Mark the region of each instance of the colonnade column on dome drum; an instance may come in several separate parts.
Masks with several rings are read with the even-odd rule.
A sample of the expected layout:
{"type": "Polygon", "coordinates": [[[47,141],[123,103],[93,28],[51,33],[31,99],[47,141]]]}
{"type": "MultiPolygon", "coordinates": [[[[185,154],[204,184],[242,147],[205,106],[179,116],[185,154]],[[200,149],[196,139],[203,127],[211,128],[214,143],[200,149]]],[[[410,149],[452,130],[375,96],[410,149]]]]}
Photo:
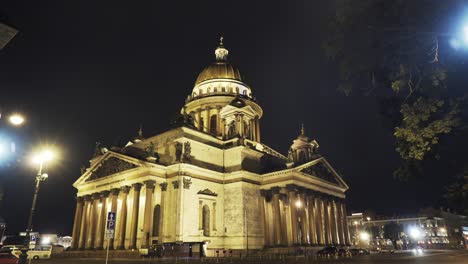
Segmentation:
{"type": "Polygon", "coordinates": [[[346,215],[344,201],[342,198],[328,195],[293,185],[288,185],[285,187],[273,187],[268,190],[262,190],[261,195],[262,199],[261,206],[262,216],[264,216],[264,226],[265,246],[294,245],[326,245],[349,244],[348,231],[346,225],[346,215]],[[285,221],[289,216],[290,224],[285,221]],[[287,236],[291,233],[291,237],[287,236]]]}

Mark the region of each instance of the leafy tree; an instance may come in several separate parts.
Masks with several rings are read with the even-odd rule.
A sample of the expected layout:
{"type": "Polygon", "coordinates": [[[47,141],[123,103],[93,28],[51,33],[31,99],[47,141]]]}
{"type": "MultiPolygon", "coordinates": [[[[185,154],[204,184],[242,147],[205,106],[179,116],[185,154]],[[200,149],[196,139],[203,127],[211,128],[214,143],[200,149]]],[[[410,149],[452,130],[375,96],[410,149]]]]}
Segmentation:
{"type": "Polygon", "coordinates": [[[384,227],[384,238],[387,239],[391,240],[393,245],[396,250],[397,247],[397,242],[400,238],[400,233],[403,231],[402,226],[394,222],[390,222],[392,223],[385,224],[384,227]]]}
{"type": "Polygon", "coordinates": [[[445,26],[444,22],[453,17],[464,3],[462,0],[446,1],[416,0],[412,1],[400,0],[362,0],[358,1],[348,0],[334,0],[335,15],[329,23],[328,36],[323,46],[327,57],[337,65],[340,78],[337,89],[346,95],[356,92],[381,98],[382,112],[386,118],[390,119],[396,143],[395,149],[405,162],[394,174],[398,178],[405,178],[421,169],[419,162],[427,158],[428,154],[437,154],[435,150],[439,146],[442,136],[452,134],[463,123],[460,117],[461,108],[465,106],[466,96],[449,87],[450,81],[449,76],[459,74],[452,65],[458,65],[458,61],[450,55],[447,35],[442,28],[445,26]]]}
{"type": "Polygon", "coordinates": [[[465,170],[465,174],[460,174],[455,177],[455,181],[453,183],[446,187],[446,194],[444,195],[448,205],[451,208],[457,213],[465,215],[468,215],[468,170],[465,170]]]}

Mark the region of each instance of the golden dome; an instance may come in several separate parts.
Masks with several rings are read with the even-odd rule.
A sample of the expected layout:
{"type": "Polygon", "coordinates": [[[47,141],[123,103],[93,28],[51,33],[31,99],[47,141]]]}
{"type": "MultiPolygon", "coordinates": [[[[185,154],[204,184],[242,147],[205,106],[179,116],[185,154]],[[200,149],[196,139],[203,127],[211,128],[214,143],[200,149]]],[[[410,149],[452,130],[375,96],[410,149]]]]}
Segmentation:
{"type": "Polygon", "coordinates": [[[205,68],[198,76],[196,80],[195,85],[207,80],[214,79],[229,79],[233,80],[242,81],[242,79],[239,70],[228,62],[227,63],[227,58],[229,51],[224,47],[223,42],[222,36],[220,39],[220,43],[216,50],[215,49],[216,62],[205,68]]]}
{"type": "Polygon", "coordinates": [[[196,80],[195,85],[196,85],[204,81],[212,79],[230,79],[240,81],[242,81],[240,71],[229,63],[224,61],[219,61],[217,62],[212,64],[204,69],[198,76],[196,80]]]}

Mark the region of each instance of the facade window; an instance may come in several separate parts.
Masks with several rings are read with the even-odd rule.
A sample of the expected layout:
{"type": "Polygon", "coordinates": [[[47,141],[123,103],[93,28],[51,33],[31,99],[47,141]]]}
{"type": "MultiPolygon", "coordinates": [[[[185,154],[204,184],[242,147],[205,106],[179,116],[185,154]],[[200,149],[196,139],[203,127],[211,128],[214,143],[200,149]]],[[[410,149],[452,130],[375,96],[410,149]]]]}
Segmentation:
{"type": "Polygon", "coordinates": [[[210,236],[210,210],[208,206],[209,205],[204,205],[202,211],[202,221],[203,235],[206,236],[210,236]]]}
{"type": "Polygon", "coordinates": [[[222,92],[226,92],[226,88],[224,87],[222,87],[222,92]]]}
{"type": "Polygon", "coordinates": [[[153,222],[153,236],[159,236],[159,232],[160,218],[160,204],[156,205],[154,209],[153,222]]]}

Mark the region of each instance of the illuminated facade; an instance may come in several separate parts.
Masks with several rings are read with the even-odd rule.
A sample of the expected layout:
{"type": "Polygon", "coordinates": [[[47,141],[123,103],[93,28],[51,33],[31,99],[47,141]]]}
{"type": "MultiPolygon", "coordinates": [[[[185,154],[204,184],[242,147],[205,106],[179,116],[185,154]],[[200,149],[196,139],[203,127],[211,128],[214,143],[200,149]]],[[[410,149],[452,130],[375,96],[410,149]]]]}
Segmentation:
{"type": "Polygon", "coordinates": [[[251,88],[243,82],[239,70],[227,61],[228,51],[221,42],[215,52],[216,61],[201,72],[181,111],[180,126],[161,134],[145,138],[140,129],[139,136],[123,147],[102,148],[98,147],[89,167],[73,185],[78,190],[76,212],[74,221],[72,249],[102,249],[107,247],[108,243],[104,236],[106,215],[109,211],[117,212],[115,238],[108,241],[111,249],[126,249],[145,248],[154,243],[168,243],[189,247],[192,254],[203,251],[209,254],[210,249],[260,249],[266,247],[303,245],[350,244],[346,222],[345,195],[348,186],[318,151],[318,143],[305,135],[304,128],[293,143],[286,157],[261,142],[260,120],[264,112],[253,97],[251,88]]]}

